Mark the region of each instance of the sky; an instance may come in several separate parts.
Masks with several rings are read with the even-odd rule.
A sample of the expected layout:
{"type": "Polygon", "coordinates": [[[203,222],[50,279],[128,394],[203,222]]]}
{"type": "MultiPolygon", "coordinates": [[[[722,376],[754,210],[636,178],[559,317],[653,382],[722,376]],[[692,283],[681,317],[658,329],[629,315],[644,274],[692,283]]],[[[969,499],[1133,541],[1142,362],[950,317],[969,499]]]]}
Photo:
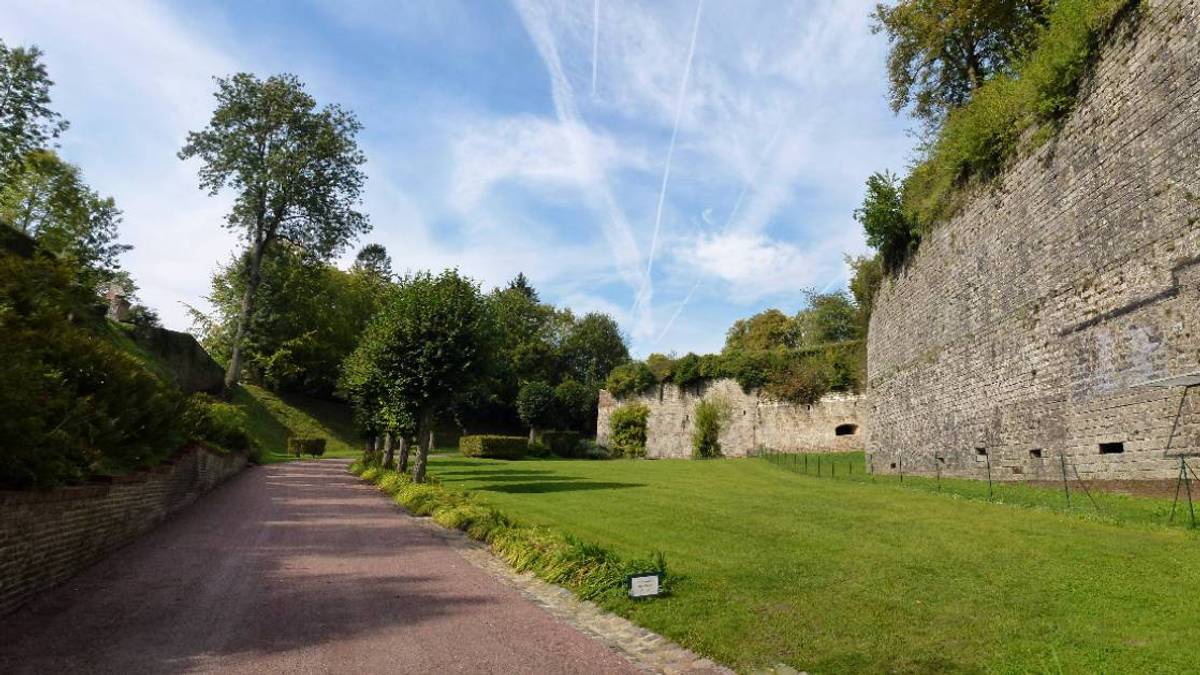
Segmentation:
{"type": "Polygon", "coordinates": [[[187,133],[204,127],[212,110],[215,75],[295,73],[321,104],[336,103],[353,110],[365,127],[358,140],[368,159],[363,206],[374,227],[337,261],[345,267],[359,246],[376,241],[387,247],[397,271],[455,267],[490,290],[524,272],[545,300],[581,313],[603,311],[617,319],[635,355],[717,351],[732,322],[772,306],[791,313],[805,306],[805,291],[845,289],[849,273],[843,257],[868,251],[853,214],[871,172],[903,169],[911,157],[910,119],[890,113],[886,96],[886,39],[870,31],[871,0],[666,0],[619,2],[612,0],[362,0],[150,1],[0,0],[0,38],[12,45],[38,45],[54,82],[53,105],[72,125],[60,140],[60,154],[82,168],[86,181],[124,210],[121,239],[135,247],[122,261],[138,282],[141,300],[158,311],[168,328],[190,329],[188,305],[205,311],[211,275],[243,246],[237,234],[222,228],[231,196],[210,196],[198,188],[197,162],[177,159],[187,133]]]}

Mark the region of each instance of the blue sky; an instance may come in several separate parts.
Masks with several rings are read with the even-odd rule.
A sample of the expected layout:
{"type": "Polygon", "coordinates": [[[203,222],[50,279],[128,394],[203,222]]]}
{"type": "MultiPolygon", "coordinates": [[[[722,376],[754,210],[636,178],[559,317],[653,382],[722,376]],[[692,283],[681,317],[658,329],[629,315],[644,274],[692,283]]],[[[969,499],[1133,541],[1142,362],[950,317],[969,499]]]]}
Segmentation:
{"type": "Polygon", "coordinates": [[[230,200],[198,191],[195,165],[175,158],[188,130],[203,127],[212,107],[213,75],[296,73],[321,102],[338,102],[359,114],[369,179],[363,202],[375,229],[361,241],[385,244],[398,271],[456,266],[489,289],[524,271],[547,300],[580,312],[602,310],[616,317],[636,354],[717,350],[730,323],[770,306],[793,312],[804,303],[804,290],[844,288],[847,272],[842,256],[866,251],[853,211],[871,171],[903,168],[911,153],[910,120],[893,116],[886,106],[885,39],[869,31],[870,0],[725,1],[501,0],[191,2],[0,0],[0,35],[7,43],[41,45],[53,80],[55,105],[72,123],[60,150],[100,192],[113,195],[126,214],[121,236],[136,247],[123,260],[142,286],[141,296],[175,329],[189,327],[184,303],[204,308],[210,274],[238,248],[237,236],[219,227],[230,200]]]}

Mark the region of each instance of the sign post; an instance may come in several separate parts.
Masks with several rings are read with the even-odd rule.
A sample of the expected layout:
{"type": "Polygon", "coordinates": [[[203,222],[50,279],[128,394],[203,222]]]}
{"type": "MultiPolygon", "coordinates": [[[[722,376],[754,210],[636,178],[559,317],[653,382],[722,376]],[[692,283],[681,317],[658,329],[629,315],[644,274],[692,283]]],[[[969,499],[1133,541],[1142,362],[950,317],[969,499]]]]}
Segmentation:
{"type": "Polygon", "coordinates": [[[628,593],[630,598],[642,598],[658,596],[660,594],[662,575],[656,572],[643,573],[630,575],[627,580],[628,593]]]}

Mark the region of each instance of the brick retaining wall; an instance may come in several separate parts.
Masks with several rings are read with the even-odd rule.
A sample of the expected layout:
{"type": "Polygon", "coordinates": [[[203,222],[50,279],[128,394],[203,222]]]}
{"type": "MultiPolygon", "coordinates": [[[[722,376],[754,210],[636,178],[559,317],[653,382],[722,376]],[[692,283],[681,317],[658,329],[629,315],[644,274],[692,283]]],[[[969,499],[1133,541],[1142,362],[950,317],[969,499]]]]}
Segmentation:
{"type": "Polygon", "coordinates": [[[221,455],[200,447],[190,447],[183,450],[169,463],[155,469],[113,479],[107,483],[97,483],[45,491],[0,491],[0,616],[9,613],[36,594],[68,579],[96,561],[132,540],[241,470],[247,464],[245,455],[221,455]]]}

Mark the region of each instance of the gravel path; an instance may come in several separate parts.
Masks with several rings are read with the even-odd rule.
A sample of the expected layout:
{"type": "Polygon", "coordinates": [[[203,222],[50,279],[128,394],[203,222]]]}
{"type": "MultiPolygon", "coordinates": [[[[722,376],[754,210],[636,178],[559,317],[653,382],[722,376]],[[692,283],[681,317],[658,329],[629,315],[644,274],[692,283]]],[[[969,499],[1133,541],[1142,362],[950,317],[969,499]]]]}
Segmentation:
{"type": "Polygon", "coordinates": [[[0,622],[0,673],[102,672],[115,673],[206,671],[239,672],[365,672],[636,673],[631,663],[548,612],[493,575],[464,559],[445,538],[400,513],[376,491],[345,472],[346,463],[329,460],[250,468],[147,535],[0,622]]]}

